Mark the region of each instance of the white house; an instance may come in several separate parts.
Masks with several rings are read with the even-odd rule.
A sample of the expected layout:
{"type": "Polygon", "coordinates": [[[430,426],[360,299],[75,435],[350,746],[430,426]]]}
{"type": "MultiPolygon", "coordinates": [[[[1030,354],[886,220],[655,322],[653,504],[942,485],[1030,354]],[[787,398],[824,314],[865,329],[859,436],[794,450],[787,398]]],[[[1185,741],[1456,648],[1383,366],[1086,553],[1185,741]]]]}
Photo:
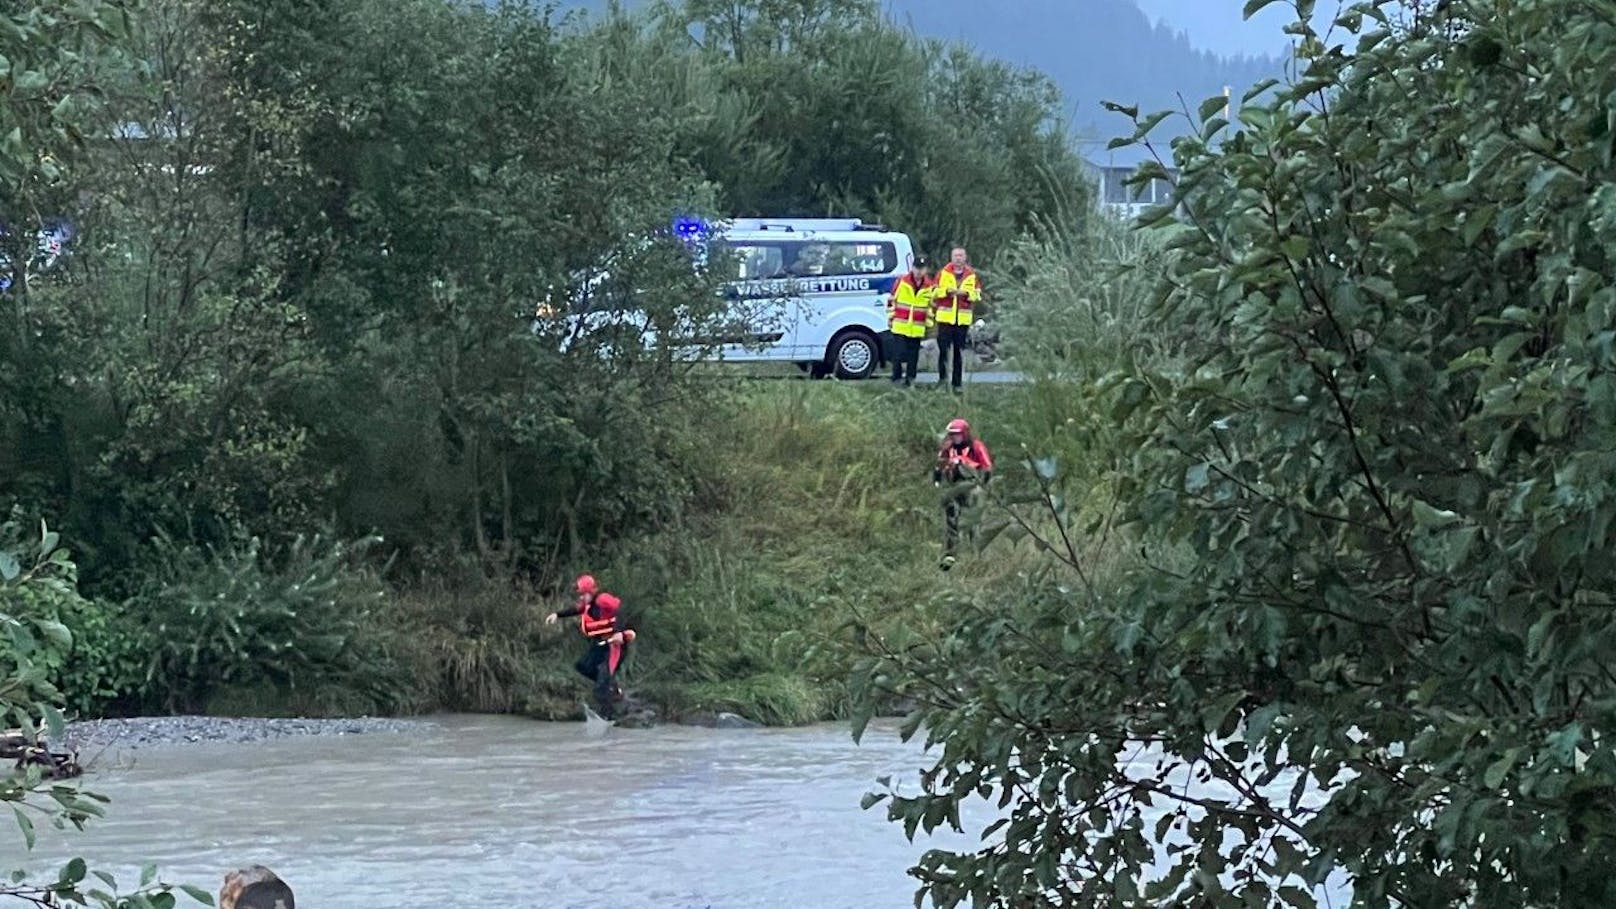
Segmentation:
{"type": "MultiPolygon", "coordinates": [[[[1084,164],[1095,190],[1096,203],[1101,211],[1125,219],[1136,217],[1149,206],[1169,202],[1171,198],[1172,188],[1168,181],[1157,179],[1145,186],[1128,186],[1127,182],[1142,163],[1150,159],[1148,151],[1139,146],[1107,150],[1102,147],[1085,155],[1084,164]]],[[[1168,173],[1176,178],[1176,171],[1168,167],[1168,173]]]]}

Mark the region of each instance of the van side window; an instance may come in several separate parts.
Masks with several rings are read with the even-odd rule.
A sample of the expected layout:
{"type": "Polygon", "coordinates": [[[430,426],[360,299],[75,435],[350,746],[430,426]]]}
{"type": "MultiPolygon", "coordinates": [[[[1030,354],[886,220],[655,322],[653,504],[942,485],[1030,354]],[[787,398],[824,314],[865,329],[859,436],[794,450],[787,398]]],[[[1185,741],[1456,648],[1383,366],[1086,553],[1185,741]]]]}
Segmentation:
{"type": "Polygon", "coordinates": [[[796,276],[854,276],[890,274],[899,270],[895,243],[887,242],[872,242],[868,243],[848,241],[830,242],[798,241],[787,245],[796,247],[795,262],[791,273],[796,276]]]}
{"type": "Polygon", "coordinates": [[[793,278],[890,275],[900,271],[908,264],[899,262],[896,244],[890,241],[833,241],[808,239],[753,240],[728,240],[716,246],[717,258],[728,258],[725,270],[729,280],[752,281],[793,278]]]}
{"type": "Polygon", "coordinates": [[[761,243],[726,243],[719,247],[720,254],[728,256],[731,263],[729,273],[739,280],[763,280],[782,276],[785,270],[785,255],[779,244],[761,243]]]}

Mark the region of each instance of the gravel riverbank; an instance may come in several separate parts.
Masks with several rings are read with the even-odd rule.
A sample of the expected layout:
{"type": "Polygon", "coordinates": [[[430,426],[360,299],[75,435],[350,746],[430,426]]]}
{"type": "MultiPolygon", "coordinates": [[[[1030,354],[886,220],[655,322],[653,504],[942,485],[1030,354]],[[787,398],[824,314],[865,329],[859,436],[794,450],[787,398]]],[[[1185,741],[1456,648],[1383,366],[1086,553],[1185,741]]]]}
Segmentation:
{"type": "Polygon", "coordinates": [[[329,719],[235,718],[195,716],[178,716],[81,721],[69,724],[66,730],[66,745],[81,752],[107,747],[132,748],[205,742],[249,743],[295,736],[384,734],[417,731],[436,725],[427,720],[375,718],[329,719]]]}

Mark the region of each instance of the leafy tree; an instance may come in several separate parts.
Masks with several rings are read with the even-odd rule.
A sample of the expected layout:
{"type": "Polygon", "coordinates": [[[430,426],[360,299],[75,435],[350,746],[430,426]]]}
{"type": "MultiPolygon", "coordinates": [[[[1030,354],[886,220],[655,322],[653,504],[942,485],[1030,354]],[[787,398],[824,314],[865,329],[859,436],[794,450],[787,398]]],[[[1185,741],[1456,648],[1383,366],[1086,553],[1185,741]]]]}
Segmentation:
{"type": "MultiPolygon", "coordinates": [[[[48,665],[61,659],[73,646],[72,634],[55,616],[86,608],[76,589],[76,567],[56,534],[41,525],[37,539],[24,539],[16,523],[0,526],[0,713],[19,725],[20,741],[37,748],[62,741],[64,726],[59,693],[48,681],[48,665]]],[[[210,895],[194,887],[176,887],[157,881],[155,868],[144,869],[137,890],[119,894],[116,879],[102,871],[91,871],[84,860],[76,857],[64,865],[54,880],[34,881],[20,869],[0,883],[0,897],[30,906],[88,905],[112,909],[170,909],[177,904],[176,889],[205,905],[213,905],[210,895]]],[[[34,847],[37,820],[80,829],[104,813],[105,798],[68,783],[48,779],[40,763],[13,762],[0,771],[0,802],[11,810],[26,851],[34,847]]]]}
{"type": "MultiPolygon", "coordinates": [[[[1124,423],[1115,481],[1146,564],[1117,557],[1098,565],[1081,521],[1056,506],[1032,528],[1054,555],[1049,569],[1003,603],[955,612],[956,632],[941,642],[888,638],[865,680],[868,695],[893,688],[922,702],[910,725],[941,749],[917,793],[891,793],[890,813],[911,831],[959,823],[963,804],[996,796],[1005,815],[979,852],[929,852],[915,874],[942,905],[1313,905],[1318,890],[1350,884],[1355,906],[1603,906],[1612,903],[1612,678],[1603,655],[1611,648],[1612,389],[1612,225],[1616,223],[1611,108],[1616,17],[1606,6],[1538,0],[1358,4],[1341,21],[1362,33],[1354,51],[1298,25],[1300,77],[1271,100],[1246,105],[1233,132],[1209,98],[1194,136],[1173,146],[1186,222],[1149,214],[1173,249],[1160,318],[1194,338],[1184,372],[1126,371],[1086,387],[1095,405],[1124,423]]],[[[1031,498],[1053,507],[1078,466],[1035,461],[1031,498]]]]}
{"type": "MultiPolygon", "coordinates": [[[[866,0],[799,0],[715,3],[693,0],[654,6],[653,27],[638,41],[619,44],[620,51],[663,61],[646,69],[645,91],[663,95],[693,65],[706,74],[698,93],[684,97],[709,115],[693,117],[678,146],[720,187],[720,208],[735,215],[855,215],[902,227],[926,250],[966,241],[983,262],[1022,233],[1042,228],[1049,219],[1086,211],[1087,179],[1062,127],[1060,94],[1046,77],[983,58],[969,49],[922,39],[884,19],[877,5],[866,0]],[[730,117],[724,130],[714,130],[712,82],[730,117]]],[[[625,18],[606,24],[622,41],[625,18]]]]}

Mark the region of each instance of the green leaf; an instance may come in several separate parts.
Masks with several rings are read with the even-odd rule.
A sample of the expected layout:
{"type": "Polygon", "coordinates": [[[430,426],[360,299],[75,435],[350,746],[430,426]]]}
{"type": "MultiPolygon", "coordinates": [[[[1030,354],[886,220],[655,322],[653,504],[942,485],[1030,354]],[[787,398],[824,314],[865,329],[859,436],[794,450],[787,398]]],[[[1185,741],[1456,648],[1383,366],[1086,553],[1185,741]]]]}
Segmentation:
{"type": "Polygon", "coordinates": [[[1143,626],[1136,622],[1129,622],[1119,626],[1115,634],[1114,641],[1116,650],[1125,655],[1131,652],[1143,636],[1143,626]]]}
{"type": "Polygon", "coordinates": [[[75,857],[64,866],[59,875],[58,882],[65,885],[75,885],[84,880],[87,874],[87,867],[85,861],[81,858],[75,857]]]}
{"type": "Polygon", "coordinates": [[[25,70],[14,75],[13,84],[13,91],[18,94],[25,95],[30,95],[40,92],[48,86],[50,81],[48,76],[44,73],[36,70],[25,70]]]}
{"type": "Polygon", "coordinates": [[[157,874],[157,867],[155,863],[146,863],[141,867],[139,888],[144,888],[148,887],[156,880],[157,874]]]}
{"type": "Polygon", "coordinates": [[[1102,101],[1102,106],[1108,111],[1121,114],[1131,119],[1138,119],[1138,108],[1135,106],[1125,106],[1115,102],[1109,101],[1102,101]]]}
{"type": "Polygon", "coordinates": [[[1267,704],[1253,711],[1247,719],[1244,732],[1245,741],[1254,747],[1258,745],[1266,738],[1272,727],[1274,721],[1280,713],[1280,706],[1276,704],[1267,704]]]}
{"type": "Polygon", "coordinates": [[[1147,116],[1139,122],[1134,131],[1133,138],[1139,140],[1146,138],[1154,128],[1173,113],[1172,111],[1157,111],[1147,116]]]}
{"type": "Polygon", "coordinates": [[[18,826],[24,837],[25,848],[31,851],[35,846],[36,841],[35,830],[32,820],[18,806],[13,806],[12,809],[18,826]]]}
{"type": "Polygon", "coordinates": [[[1416,499],[1412,504],[1413,515],[1417,525],[1428,529],[1445,527],[1455,523],[1459,520],[1458,515],[1451,511],[1437,509],[1427,503],[1416,499]]]}
{"type": "Polygon", "coordinates": [[[1260,95],[1279,84],[1279,80],[1272,78],[1266,78],[1251,87],[1243,94],[1241,104],[1245,105],[1260,95]]]}
{"type": "Polygon", "coordinates": [[[1574,767],[1576,754],[1584,736],[1582,723],[1572,723],[1547,736],[1546,743],[1549,747],[1550,756],[1563,767],[1574,767]]]}
{"type": "Polygon", "coordinates": [[[0,550],[0,582],[8,583],[17,579],[21,573],[21,567],[15,555],[8,551],[0,550]]]}
{"type": "Polygon", "coordinates": [[[1479,528],[1471,526],[1445,531],[1434,551],[1437,567],[1444,572],[1452,572],[1461,566],[1472,550],[1479,536],[1479,528]]]}
{"type": "Polygon", "coordinates": [[[1247,0],[1244,6],[1242,15],[1244,19],[1249,19],[1278,0],[1247,0]]]}
{"type": "Polygon", "coordinates": [[[1487,768],[1483,777],[1483,785],[1489,789],[1498,789],[1514,766],[1519,756],[1520,748],[1510,748],[1496,761],[1487,768]]]}
{"type": "Polygon", "coordinates": [[[1223,111],[1230,103],[1230,99],[1221,95],[1209,97],[1202,102],[1199,108],[1199,119],[1204,122],[1223,111]]]}
{"type": "Polygon", "coordinates": [[[1247,692],[1243,690],[1236,690],[1227,693],[1208,703],[1201,713],[1203,728],[1212,733],[1218,732],[1225,724],[1231,714],[1236,708],[1247,696],[1247,692]]]}
{"type": "Polygon", "coordinates": [[[49,643],[56,647],[64,650],[72,646],[72,633],[65,625],[57,621],[40,621],[38,626],[49,643]]]}
{"type": "Polygon", "coordinates": [[[178,885],[183,892],[192,899],[206,906],[214,906],[213,896],[207,891],[193,885],[185,884],[178,885]]]}
{"type": "Polygon", "coordinates": [[[1497,214],[1497,209],[1492,205],[1474,207],[1467,211],[1462,229],[1465,245],[1474,246],[1484,231],[1493,224],[1497,214]]]}
{"type": "Polygon", "coordinates": [[[1519,230],[1509,235],[1498,246],[1495,251],[1495,259],[1502,259],[1512,253],[1522,250],[1541,246],[1547,239],[1547,235],[1543,230],[1519,230]]]}
{"type": "Polygon", "coordinates": [[[45,704],[42,709],[46,722],[48,739],[53,743],[61,743],[65,736],[65,720],[60,710],[53,705],[45,704]]]}

